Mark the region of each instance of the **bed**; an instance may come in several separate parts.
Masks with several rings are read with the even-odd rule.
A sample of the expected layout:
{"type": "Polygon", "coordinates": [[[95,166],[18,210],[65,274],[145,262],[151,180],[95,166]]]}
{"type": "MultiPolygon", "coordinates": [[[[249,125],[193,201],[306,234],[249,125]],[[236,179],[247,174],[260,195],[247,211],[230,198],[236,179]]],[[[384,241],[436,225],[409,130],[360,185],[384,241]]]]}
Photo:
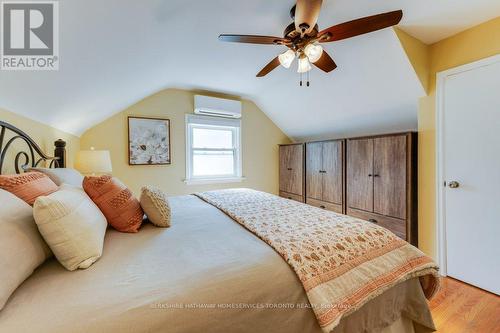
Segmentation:
{"type": "MultiPolygon", "coordinates": [[[[311,310],[306,292],[294,271],[275,250],[213,205],[193,195],[170,198],[172,213],[172,226],[165,230],[146,225],[136,234],[125,234],[109,229],[106,236],[102,258],[88,269],[68,273],[55,259],[50,259],[41,266],[16,290],[0,313],[0,332],[182,332],[323,332],[311,310]]],[[[355,312],[342,319],[334,329],[334,333],[381,332],[433,332],[434,325],[419,278],[413,278],[395,286],[368,302],[355,312]]]]}

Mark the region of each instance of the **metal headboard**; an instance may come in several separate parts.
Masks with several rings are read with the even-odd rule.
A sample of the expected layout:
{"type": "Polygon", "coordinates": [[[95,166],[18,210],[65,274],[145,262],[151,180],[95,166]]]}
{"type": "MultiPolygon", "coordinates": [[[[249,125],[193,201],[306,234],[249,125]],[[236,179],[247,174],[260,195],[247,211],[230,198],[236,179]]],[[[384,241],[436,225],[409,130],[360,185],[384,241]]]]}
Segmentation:
{"type": "Polygon", "coordinates": [[[49,167],[54,168],[65,167],[65,150],[66,142],[60,139],[55,142],[56,149],[53,157],[46,155],[33,139],[20,129],[12,125],[2,121],[0,121],[0,174],[2,174],[4,165],[6,161],[8,149],[14,150],[12,144],[15,142],[20,141],[25,143],[27,147],[26,151],[22,150],[17,152],[14,151],[14,166],[16,173],[20,173],[31,167],[35,167],[40,166],[40,163],[50,161],[49,167]],[[6,134],[8,131],[13,132],[14,135],[7,140],[4,147],[4,140],[6,140],[6,134]],[[25,160],[21,163],[21,159],[25,160]]]}

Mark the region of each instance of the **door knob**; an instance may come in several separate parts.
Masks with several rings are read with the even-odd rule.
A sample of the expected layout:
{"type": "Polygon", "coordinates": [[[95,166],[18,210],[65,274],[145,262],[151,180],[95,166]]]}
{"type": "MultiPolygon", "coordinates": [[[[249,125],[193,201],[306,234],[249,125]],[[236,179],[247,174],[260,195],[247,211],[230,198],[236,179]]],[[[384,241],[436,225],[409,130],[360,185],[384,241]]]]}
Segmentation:
{"type": "Polygon", "coordinates": [[[450,188],[458,188],[460,186],[459,182],[455,181],[450,181],[452,182],[448,182],[450,183],[448,184],[450,188]]]}

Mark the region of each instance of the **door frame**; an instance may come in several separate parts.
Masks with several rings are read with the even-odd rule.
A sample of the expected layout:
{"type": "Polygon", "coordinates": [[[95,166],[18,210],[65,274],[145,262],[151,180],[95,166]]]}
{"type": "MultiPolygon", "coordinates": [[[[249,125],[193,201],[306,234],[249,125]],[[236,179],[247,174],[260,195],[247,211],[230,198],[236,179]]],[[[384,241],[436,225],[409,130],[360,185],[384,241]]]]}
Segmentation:
{"type": "Polygon", "coordinates": [[[446,193],[444,183],[445,179],[444,174],[445,164],[444,157],[445,153],[444,140],[444,127],[445,123],[444,96],[445,86],[447,78],[455,75],[479,68],[488,66],[500,62],[500,54],[499,54],[437,73],[436,108],[435,121],[436,119],[436,237],[437,257],[440,268],[440,274],[447,277],[447,257],[446,228],[445,195],[446,193]]]}

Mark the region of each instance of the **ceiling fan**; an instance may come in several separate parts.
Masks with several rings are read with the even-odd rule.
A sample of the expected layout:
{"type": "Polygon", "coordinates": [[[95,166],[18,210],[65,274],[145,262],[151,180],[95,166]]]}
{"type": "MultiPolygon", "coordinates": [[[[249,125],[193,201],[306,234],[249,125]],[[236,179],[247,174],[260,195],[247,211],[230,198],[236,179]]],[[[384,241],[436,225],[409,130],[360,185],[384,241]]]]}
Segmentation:
{"type": "Polygon", "coordinates": [[[317,22],[323,0],[297,0],[296,5],[292,7],[290,14],[294,21],[285,29],[283,38],[279,37],[248,35],[220,34],[219,40],[226,42],[232,42],[256,44],[284,45],[289,49],[275,58],[258,73],[256,77],[263,77],[280,65],[289,69],[295,58],[298,58],[298,73],[306,73],[312,69],[311,63],[315,66],[327,73],[333,71],[337,66],[333,60],[320,44],[346,39],[389,27],[398,24],[402,18],[403,14],[402,10],[394,11],[362,18],[332,26],[320,31],[317,22]]]}

